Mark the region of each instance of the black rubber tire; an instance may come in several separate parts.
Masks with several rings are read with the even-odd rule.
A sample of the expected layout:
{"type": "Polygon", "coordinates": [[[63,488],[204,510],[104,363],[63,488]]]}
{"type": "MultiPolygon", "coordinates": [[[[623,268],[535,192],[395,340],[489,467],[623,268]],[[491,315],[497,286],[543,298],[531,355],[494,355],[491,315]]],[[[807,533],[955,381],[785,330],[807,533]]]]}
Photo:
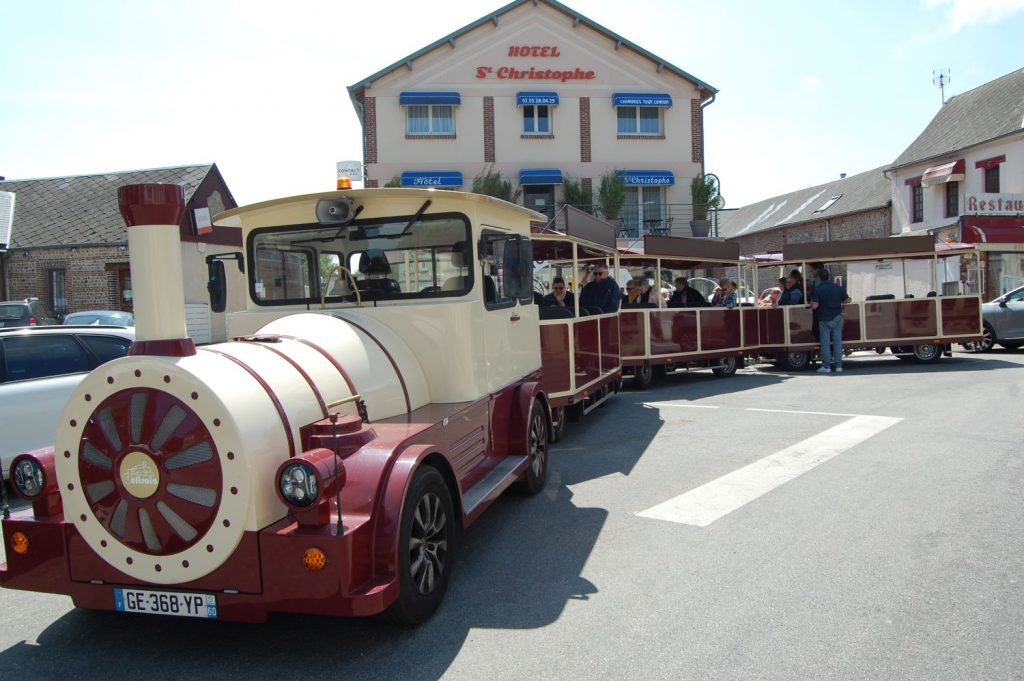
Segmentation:
{"type": "Polygon", "coordinates": [[[550,438],[550,443],[556,443],[560,441],[564,433],[566,417],[565,409],[561,408],[555,408],[551,410],[551,420],[552,424],[550,438]]]}
{"type": "Polygon", "coordinates": [[[713,366],[712,371],[715,376],[722,377],[728,377],[735,374],[741,362],[736,356],[729,356],[721,358],[719,366],[713,366]]]}
{"type": "Polygon", "coordinates": [[[457,531],[455,514],[449,490],[440,472],[430,466],[421,466],[414,474],[405,497],[400,527],[398,565],[400,584],[399,597],[386,611],[389,618],[396,623],[410,625],[422,623],[431,617],[443,601],[454,565],[457,531]]]}
{"type": "Polygon", "coordinates": [[[942,354],[942,346],[931,344],[917,344],[912,349],[914,362],[923,363],[929,363],[934,362],[941,358],[942,354]]]}
{"type": "Polygon", "coordinates": [[[546,484],[548,472],[549,446],[548,424],[543,406],[540,401],[535,400],[531,412],[528,424],[527,442],[528,446],[528,465],[524,474],[514,485],[514,491],[526,495],[534,495],[540,492],[546,484]]]}
{"type": "Polygon", "coordinates": [[[795,351],[791,352],[785,352],[779,355],[777,363],[779,367],[789,371],[802,371],[808,368],[811,363],[811,357],[809,352],[803,351],[795,351]]]}
{"type": "Polygon", "coordinates": [[[649,388],[653,382],[654,374],[653,367],[649,364],[633,367],[634,374],[632,380],[632,388],[639,390],[645,390],[649,388]]]}

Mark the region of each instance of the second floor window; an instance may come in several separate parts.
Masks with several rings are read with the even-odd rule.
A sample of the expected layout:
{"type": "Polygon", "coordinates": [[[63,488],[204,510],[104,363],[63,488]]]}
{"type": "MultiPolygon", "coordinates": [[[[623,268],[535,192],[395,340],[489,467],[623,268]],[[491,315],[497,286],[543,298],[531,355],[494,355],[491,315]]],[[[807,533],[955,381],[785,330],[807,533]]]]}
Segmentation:
{"type": "Polygon", "coordinates": [[[911,187],[912,217],[912,222],[916,223],[924,221],[923,212],[923,187],[919,184],[911,187]]]}
{"type": "Polygon", "coordinates": [[[454,135],[454,109],[453,105],[413,105],[407,106],[407,135],[454,135]]]}
{"type": "Polygon", "coordinates": [[[945,217],[954,217],[959,215],[959,194],[957,182],[950,182],[945,185],[945,217]]]}
{"type": "Polygon", "coordinates": [[[661,107],[641,107],[619,106],[617,110],[617,130],[619,135],[658,136],[663,134],[661,112],[661,107]]]}
{"type": "Polygon", "coordinates": [[[999,165],[995,165],[992,167],[984,170],[984,193],[1000,193],[1000,180],[999,165]]]}
{"type": "Polygon", "coordinates": [[[552,130],[551,126],[550,107],[547,105],[523,105],[523,133],[527,135],[550,135],[552,130]]]}

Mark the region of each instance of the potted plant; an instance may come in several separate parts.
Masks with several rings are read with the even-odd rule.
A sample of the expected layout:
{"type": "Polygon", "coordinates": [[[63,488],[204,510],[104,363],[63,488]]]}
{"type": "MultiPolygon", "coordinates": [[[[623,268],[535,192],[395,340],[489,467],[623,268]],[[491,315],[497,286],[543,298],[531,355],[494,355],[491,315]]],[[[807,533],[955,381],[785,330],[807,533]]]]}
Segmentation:
{"type": "Polygon", "coordinates": [[[483,169],[482,173],[474,178],[472,185],[471,192],[491,196],[513,203],[517,202],[522,189],[514,186],[511,180],[504,179],[500,171],[493,170],[489,165],[483,169]]]}
{"type": "Polygon", "coordinates": [[[693,219],[689,222],[694,237],[708,237],[710,229],[710,222],[707,218],[708,208],[720,208],[724,203],[724,199],[719,192],[719,184],[716,176],[701,174],[691,180],[691,193],[693,213],[693,219]]]}
{"type": "Polygon", "coordinates": [[[597,199],[600,210],[605,220],[612,222],[617,221],[626,197],[626,188],[624,180],[613,172],[608,172],[602,178],[597,199]]]}
{"type": "Polygon", "coordinates": [[[593,214],[593,192],[583,187],[580,180],[572,179],[567,177],[563,183],[564,204],[573,206],[588,213],[593,214]]]}

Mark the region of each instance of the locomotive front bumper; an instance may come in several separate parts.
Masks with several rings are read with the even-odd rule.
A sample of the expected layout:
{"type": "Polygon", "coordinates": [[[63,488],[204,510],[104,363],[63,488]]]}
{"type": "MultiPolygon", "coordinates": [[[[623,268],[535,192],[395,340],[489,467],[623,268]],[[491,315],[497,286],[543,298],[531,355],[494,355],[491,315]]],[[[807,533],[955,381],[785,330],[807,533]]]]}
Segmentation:
{"type": "MultiPolygon", "coordinates": [[[[89,609],[143,611],[124,604],[124,593],[164,594],[202,597],[205,604],[212,595],[213,610],[205,610],[219,620],[264,622],[272,611],[337,616],[365,616],[382,612],[398,595],[398,581],[393,577],[374,579],[370,559],[354,561],[353,556],[372,556],[372,549],[362,546],[362,525],[345,526],[343,536],[337,536],[335,525],[315,529],[301,528],[287,518],[259,532],[247,533],[231,557],[218,570],[194,582],[171,585],[153,585],[128,577],[99,558],[78,535],[75,527],[61,518],[37,519],[27,509],[2,522],[7,563],[0,564],[0,587],[68,595],[76,606],[89,609]],[[323,560],[321,569],[311,569],[303,558],[310,549],[320,550],[323,560]]],[[[168,610],[165,615],[188,614],[168,610]]]]}

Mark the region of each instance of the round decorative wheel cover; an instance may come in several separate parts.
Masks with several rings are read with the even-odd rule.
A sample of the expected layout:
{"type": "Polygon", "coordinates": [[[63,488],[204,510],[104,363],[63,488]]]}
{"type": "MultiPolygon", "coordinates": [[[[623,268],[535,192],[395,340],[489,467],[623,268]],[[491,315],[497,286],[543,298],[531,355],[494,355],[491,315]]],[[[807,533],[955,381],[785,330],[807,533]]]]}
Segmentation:
{"type": "Polygon", "coordinates": [[[182,401],[165,392],[144,386],[115,392],[98,405],[84,426],[78,458],[78,471],[86,502],[94,517],[111,536],[128,548],[154,556],[181,553],[202,539],[217,518],[223,481],[220,458],[212,436],[200,417],[182,401]]]}

